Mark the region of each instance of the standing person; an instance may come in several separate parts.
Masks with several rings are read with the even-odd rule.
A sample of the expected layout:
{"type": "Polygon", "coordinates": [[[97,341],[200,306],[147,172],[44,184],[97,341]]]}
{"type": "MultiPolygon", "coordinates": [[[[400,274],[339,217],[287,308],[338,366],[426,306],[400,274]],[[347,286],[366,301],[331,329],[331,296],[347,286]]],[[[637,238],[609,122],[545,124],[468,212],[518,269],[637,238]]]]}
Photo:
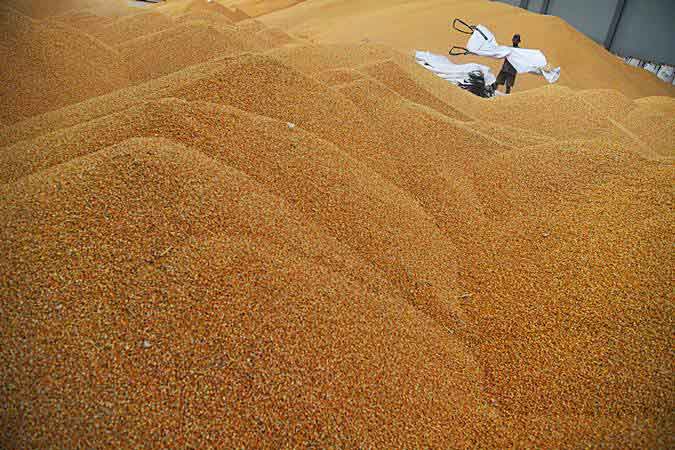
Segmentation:
{"type": "MultiPolygon", "coordinates": [[[[494,84],[495,91],[499,85],[505,85],[505,90],[506,94],[510,94],[512,87],[514,86],[517,72],[510,62],[505,58],[502,68],[499,73],[494,84]]],[[[519,34],[515,34],[512,39],[513,47],[518,48],[521,41],[521,38],[519,34]]]]}

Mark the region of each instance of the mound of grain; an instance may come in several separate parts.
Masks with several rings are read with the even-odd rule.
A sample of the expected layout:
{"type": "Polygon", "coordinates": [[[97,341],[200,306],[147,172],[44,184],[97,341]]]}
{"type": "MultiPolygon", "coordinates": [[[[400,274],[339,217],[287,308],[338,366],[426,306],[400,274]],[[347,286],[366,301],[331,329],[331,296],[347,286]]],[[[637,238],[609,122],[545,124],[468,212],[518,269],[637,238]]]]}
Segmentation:
{"type": "Polygon", "coordinates": [[[40,22],[33,19],[15,10],[4,4],[0,4],[0,22],[3,32],[3,40],[0,47],[5,53],[12,50],[18,46],[20,42],[28,39],[40,22]]]}
{"type": "Polygon", "coordinates": [[[172,17],[176,23],[182,23],[198,21],[202,21],[218,27],[232,27],[234,22],[230,19],[223,15],[215,12],[207,11],[191,11],[178,15],[172,17]]]}
{"type": "Polygon", "coordinates": [[[3,63],[0,73],[0,96],[3,100],[0,106],[0,118],[4,123],[13,124],[23,119],[117,89],[128,84],[127,71],[118,53],[100,42],[67,26],[53,22],[45,23],[33,22],[18,14],[3,9],[1,22],[18,25],[9,27],[10,32],[0,46],[0,59],[3,63]]]}
{"type": "Polygon", "coordinates": [[[592,106],[572,91],[563,87],[553,85],[520,93],[513,94],[509,97],[499,97],[485,103],[482,113],[481,118],[490,121],[510,126],[532,130],[550,137],[572,139],[570,138],[592,137],[606,130],[611,127],[611,123],[607,121],[607,116],[592,106]]]}
{"type": "MultiPolygon", "coordinates": [[[[327,156],[322,157],[319,166],[305,173],[312,178],[303,189],[296,187],[305,175],[293,172],[288,181],[295,183],[296,188],[284,192],[293,204],[301,191],[304,202],[298,206],[316,222],[325,222],[326,227],[342,238],[356,242],[367,258],[377,258],[372,262],[386,271],[394,271],[405,292],[413,296],[418,305],[428,304],[428,308],[437,308],[438,298],[443,297],[450,287],[444,284],[453,271],[447,261],[453,250],[439,241],[430,247],[419,240],[438,241],[440,237],[426,215],[412,200],[370,170],[332,149],[327,149],[327,156]],[[418,262],[420,248],[427,248],[424,253],[435,260],[436,268],[431,272],[418,262]],[[410,273],[418,280],[427,280],[422,288],[409,284],[410,273]],[[315,183],[322,179],[322,187],[343,186],[339,192],[326,191],[315,183]],[[325,167],[342,167],[341,172],[334,174],[325,173],[325,167]],[[406,222],[400,223],[399,208],[406,208],[406,222]],[[408,245],[391,247],[391,238],[400,243],[413,239],[408,245]],[[381,262],[375,254],[394,254],[381,262]],[[354,172],[361,174],[348,180],[340,178],[354,172]],[[378,231],[377,223],[386,223],[386,232],[378,231]],[[355,193],[347,200],[347,195],[353,188],[355,193]],[[385,202],[378,206],[372,204],[375,200],[385,202]],[[321,217],[314,217],[319,210],[323,212],[321,217]],[[363,219],[374,213],[373,220],[363,219]],[[363,204],[362,195],[370,204],[363,204]],[[327,159],[338,159],[334,163],[327,159]]],[[[82,150],[93,152],[133,136],[169,136],[179,141],[189,142],[222,159],[220,153],[225,152],[229,163],[253,175],[255,166],[262,170],[268,157],[271,168],[278,168],[283,155],[259,152],[271,144],[271,131],[262,131],[263,127],[242,116],[239,112],[207,107],[193,106],[175,100],[167,103],[150,104],[113,116],[108,116],[89,124],[40,138],[32,143],[22,143],[9,148],[3,155],[3,160],[14,159],[12,166],[24,168],[23,175],[82,155],[82,150]],[[252,136],[261,135],[258,145],[252,146],[252,136]],[[243,138],[247,147],[241,148],[236,143],[243,138]],[[221,120],[214,122],[209,117],[222,116],[221,120]],[[44,151],[44,145],[52,146],[49,152],[44,151]],[[37,166],[29,167],[32,161],[39,162],[37,166]],[[29,155],[28,159],[16,155],[29,155]],[[252,148],[257,151],[249,155],[252,148]]],[[[327,143],[306,138],[301,144],[288,129],[285,137],[274,148],[284,147],[298,158],[303,148],[315,149],[304,156],[306,164],[315,165],[313,158],[319,158],[316,148],[327,147],[327,143]]],[[[272,178],[266,174],[264,178],[278,184],[289,174],[276,174],[272,178]]],[[[443,299],[443,309],[436,316],[451,311],[443,299]]],[[[284,122],[271,129],[276,130],[288,128],[284,122]]],[[[452,323],[453,315],[442,321],[452,323]]],[[[275,191],[282,186],[269,186],[275,191]]],[[[23,174],[13,174],[14,179],[23,174]]]]}
{"type": "Polygon", "coordinates": [[[186,12],[194,11],[195,12],[200,12],[204,11],[209,12],[216,13],[226,17],[232,14],[232,11],[227,8],[223,5],[216,1],[200,0],[191,0],[183,7],[186,12]]]}
{"type": "Polygon", "coordinates": [[[130,80],[137,82],[158,78],[194,64],[202,63],[214,58],[238,54],[248,48],[248,43],[240,39],[236,31],[213,26],[203,22],[190,22],[156,33],[125,42],[117,48],[128,64],[130,80]]]}
{"type": "Polygon", "coordinates": [[[74,10],[89,9],[99,11],[103,14],[112,15],[116,13],[125,12],[129,10],[127,0],[61,0],[57,1],[49,0],[6,0],[4,4],[20,12],[25,15],[38,19],[43,19],[52,16],[63,14],[74,10]]]}
{"type": "MultiPolygon", "coordinates": [[[[558,19],[542,18],[497,2],[459,0],[452,2],[391,0],[306,2],[261,17],[262,22],[248,19],[229,28],[211,3],[172,0],[152,9],[168,21],[164,29],[143,13],[126,22],[88,10],[65,15],[94,29],[119,29],[109,36],[149,80],[0,128],[0,374],[1,420],[0,447],[473,447],[671,447],[672,376],[667,368],[672,348],[672,149],[673,123],[672,98],[632,99],[659,91],[614,57],[598,56],[598,48],[558,19]],[[562,62],[566,86],[538,87],[534,76],[519,76],[516,95],[485,101],[449,84],[416,65],[406,44],[442,52],[447,44],[447,16],[488,24],[505,41],[516,26],[527,44],[545,49],[552,62],[562,62]],[[209,49],[235,42],[255,51],[286,43],[267,39],[276,27],[323,43],[280,47],[261,55],[220,56],[209,49]],[[463,121],[450,117],[448,111],[461,111],[463,121]],[[584,60],[569,71],[564,68],[575,59],[584,60]],[[94,15],[112,22],[102,28],[94,15]],[[211,26],[189,21],[202,16],[211,26]],[[364,38],[389,44],[363,44],[364,38]]],[[[13,42],[33,42],[34,29],[50,29],[64,16],[39,23],[0,6],[0,21],[8,30],[0,61],[36,73],[17,57],[13,42]]],[[[244,0],[217,0],[220,6],[235,7],[244,0]]]]}
{"type": "MultiPolygon", "coordinates": [[[[450,183],[457,189],[457,181],[446,177],[451,173],[458,174],[472,162],[481,160],[479,155],[492,151],[489,147],[500,148],[498,143],[453,123],[423,123],[427,117],[405,107],[401,97],[391,91],[394,106],[384,110],[381,103],[382,117],[368,119],[365,114],[352,106],[347,115],[341,116],[341,127],[335,127],[335,118],[340,113],[338,108],[335,116],[315,117],[311,123],[304,124],[343,148],[397,185],[415,192],[436,216],[443,217],[444,222],[460,220],[465,224],[470,213],[457,213],[463,208],[447,187],[443,198],[434,197],[436,191],[430,191],[424,183],[432,178],[438,187],[450,183]],[[406,142],[416,133],[414,152],[406,147],[406,142]],[[454,207],[443,210],[448,202],[454,202],[454,207]],[[439,171],[445,171],[444,178],[439,178],[439,171]],[[385,116],[397,118],[394,123],[385,116]]],[[[88,124],[50,134],[33,141],[21,142],[2,150],[3,167],[12,169],[3,176],[4,181],[14,180],[26,174],[82,154],[83,150],[88,152],[133,136],[175,136],[182,131],[195,140],[194,125],[197,121],[186,122],[178,119],[182,113],[160,114],[161,108],[152,103],[141,108],[102,118],[88,124]],[[124,125],[117,125],[121,119],[124,125]]],[[[344,109],[350,106],[338,97],[326,91],[322,94],[305,95],[306,104],[342,104],[344,109]]],[[[279,95],[285,95],[289,87],[278,84],[269,87],[279,95]]],[[[274,108],[263,108],[268,114],[283,116],[285,105],[280,105],[277,113],[274,108]]],[[[247,78],[229,70],[226,79],[231,83],[238,78],[243,80],[247,78]]],[[[248,106],[240,99],[217,99],[222,102],[248,106]]],[[[268,99],[272,99],[271,93],[257,92],[268,99]]],[[[373,103],[384,98],[383,94],[372,98],[373,103]]],[[[253,84],[251,93],[263,89],[253,84]]],[[[364,110],[372,109],[371,104],[364,104],[364,110]]],[[[306,84],[300,78],[295,86],[306,84]]],[[[204,79],[208,83],[214,85],[214,79],[204,79]]],[[[261,73],[265,70],[259,66],[255,72],[261,73]]],[[[469,208],[477,202],[466,201],[469,208]]],[[[211,91],[221,93],[225,91],[217,88],[211,91]]],[[[375,88],[369,87],[367,92],[376,92],[375,88]]]]}
{"type": "Polygon", "coordinates": [[[456,109],[442,101],[423,89],[412,80],[392,61],[386,61],[384,62],[367,65],[359,68],[359,70],[364,72],[376,79],[396,92],[403,97],[412,101],[432,108],[452,118],[463,120],[468,118],[456,109]]]}
{"type": "MultiPolygon", "coordinates": [[[[546,167],[546,160],[538,161],[537,152],[527,152],[519,161],[533,160],[531,170],[543,168],[548,180],[568,181],[570,189],[566,195],[566,185],[547,183],[538,200],[539,208],[523,204],[530,201],[526,191],[516,194],[525,213],[515,214],[507,221],[482,230],[494,247],[483,254],[476,246],[466,253],[460,268],[467,291],[475,293],[463,303],[467,316],[474,316],[466,335],[486,372],[486,391],[505,414],[513,418],[533,442],[555,442],[613,443],[638,447],[659,447],[668,442],[669,374],[661,368],[669,349],[668,320],[673,308],[666,299],[670,290],[669,235],[673,233],[668,204],[669,167],[637,162],[625,166],[613,163],[612,152],[595,160],[583,173],[588,175],[601,170],[601,183],[579,183],[576,173],[554,174],[565,167],[546,167]],[[574,429],[573,438],[550,433],[547,428],[574,429]]],[[[516,179],[508,176],[508,168],[496,164],[496,171],[503,174],[501,183],[515,193],[526,185],[536,187],[537,178],[522,170],[516,179]]],[[[560,158],[559,152],[551,151],[550,162],[560,158]]],[[[585,167],[583,154],[574,168],[585,167]]],[[[602,143],[595,146],[597,152],[606,152],[602,143]]]]}
{"type": "Polygon", "coordinates": [[[482,160],[473,176],[480,200],[492,214],[515,216],[527,214],[527,210],[543,208],[548,204],[561,202],[563,198],[572,200],[595,187],[608,183],[611,178],[630,171],[632,166],[644,163],[638,154],[622,145],[602,140],[585,141],[581,140],[561,140],[531,147],[506,151],[482,160]]]}
{"type": "Polygon", "coordinates": [[[331,69],[315,74],[314,78],[330,86],[340,85],[353,82],[363,77],[364,75],[357,71],[352,69],[331,69]]]}
{"type": "Polygon", "coordinates": [[[411,193],[434,219],[441,230],[452,237],[453,242],[464,239],[461,229],[471,223],[481,223],[483,214],[479,203],[474,197],[472,186],[466,178],[469,169],[483,158],[503,151],[507,148],[495,140],[466,128],[462,122],[451,119],[431,109],[424,109],[407,101],[395,92],[375,80],[363,79],[337,88],[340,92],[348,97],[370,116],[370,128],[376,132],[381,146],[369,158],[380,173],[386,174],[392,182],[411,193]]]}
{"type": "Polygon", "coordinates": [[[611,89],[597,89],[593,90],[583,90],[576,93],[581,99],[590,104],[607,116],[615,120],[621,120],[635,107],[635,103],[630,99],[618,91],[611,89]]]}
{"type": "Polygon", "coordinates": [[[498,123],[481,120],[466,122],[466,125],[475,131],[483,133],[488,135],[500,142],[511,147],[520,148],[539,145],[554,141],[554,138],[522,128],[503,125],[498,123]]]}
{"type": "Polygon", "coordinates": [[[231,15],[232,19],[234,22],[238,22],[250,19],[251,17],[246,13],[242,10],[238,8],[234,8],[232,11],[231,15]]]}
{"type": "Polygon", "coordinates": [[[324,85],[292,69],[269,57],[258,55],[245,55],[231,59],[219,70],[208,77],[181,85],[167,95],[193,100],[202,100],[234,107],[295,124],[324,138],[346,149],[352,148],[355,140],[368,131],[363,113],[345,98],[337,94],[324,85]]]}
{"type": "MultiPolygon", "coordinates": [[[[355,97],[344,98],[344,89],[337,93],[271,58],[258,56],[244,56],[232,60],[223,70],[212,76],[182,87],[170,95],[191,100],[202,100],[227,105],[295,124],[322,137],[364,162],[374,170],[405,190],[415,189],[415,195],[422,195],[425,199],[423,205],[443,223],[451,223],[454,228],[458,222],[466,223],[461,213],[443,209],[442,205],[457,201],[453,193],[442,192],[437,199],[435,194],[422,186],[423,180],[434,179],[443,192],[451,176],[459,176],[469,163],[479,160],[478,156],[490,154],[504,148],[498,143],[466,129],[439,121],[429,121],[427,117],[404,105],[404,99],[392,91],[391,107],[378,94],[375,85],[364,85],[365,100],[361,101],[355,97]],[[445,176],[439,176],[439,170],[445,170],[445,176]],[[378,109],[382,112],[378,116],[372,113],[378,109]]],[[[381,85],[384,96],[388,89],[381,85]]]]}
{"type": "Polygon", "coordinates": [[[142,12],[117,19],[112,23],[94,34],[96,37],[109,45],[116,46],[121,44],[127,41],[168,29],[175,25],[170,17],[160,13],[152,11],[142,12]]]}
{"type": "Polygon", "coordinates": [[[278,59],[284,63],[305,73],[315,74],[321,71],[348,68],[354,69],[393,60],[396,65],[388,64],[384,71],[393,73],[381,75],[383,80],[390,78],[390,87],[398,82],[402,83],[401,92],[405,90],[412,99],[420,99],[424,102],[438,105],[440,109],[450,112],[452,117],[469,118],[468,112],[480,111],[482,102],[477,101],[476,97],[459,88],[452,86],[428,71],[421,68],[407,56],[381,45],[366,43],[357,44],[331,44],[292,46],[276,49],[265,53],[278,59]],[[452,112],[447,109],[453,108],[460,102],[463,112],[452,112]],[[437,104],[439,99],[445,106],[437,104]]]}
{"type": "Polygon", "coordinates": [[[231,7],[239,9],[251,17],[258,17],[279,10],[292,7],[303,2],[305,0],[223,0],[231,7]]]}
{"type": "Polygon", "coordinates": [[[255,33],[262,30],[266,28],[266,25],[259,21],[254,19],[248,19],[237,23],[237,28],[242,31],[250,33],[255,33]]]}
{"type": "Polygon", "coordinates": [[[655,107],[644,103],[632,110],[620,120],[621,124],[640,138],[645,145],[663,157],[671,157],[675,156],[675,114],[663,111],[663,107],[659,105],[655,107]]]}
{"type": "Polygon", "coordinates": [[[453,85],[449,85],[447,81],[437,76],[432,72],[422,68],[408,55],[400,52],[393,52],[391,58],[401,70],[403,70],[408,78],[440,100],[456,109],[469,118],[475,120],[481,117],[486,99],[478,97],[465,90],[453,85]]]}
{"type": "Polygon", "coordinates": [[[311,74],[327,70],[348,68],[352,68],[389,59],[393,52],[389,49],[367,44],[354,45],[346,44],[333,44],[329,45],[313,45],[291,46],[270,51],[266,55],[273,57],[294,68],[304,73],[311,74]]]}
{"type": "Polygon", "coordinates": [[[268,27],[258,32],[253,36],[258,40],[263,42],[263,47],[259,50],[268,49],[272,49],[296,42],[294,38],[280,29],[268,27]]]}
{"type": "Polygon", "coordinates": [[[671,97],[657,96],[652,97],[646,97],[635,100],[635,103],[640,106],[647,106],[654,110],[659,110],[665,113],[675,114],[675,98],[671,97]]]}
{"type": "Polygon", "coordinates": [[[284,32],[278,29],[270,29],[260,22],[255,20],[248,19],[235,23],[236,29],[242,40],[246,41],[249,47],[257,51],[265,51],[296,42],[296,39],[284,32]]]}
{"type": "Polygon", "coordinates": [[[20,421],[15,419],[11,440],[24,446],[99,442],[104,429],[120,429],[114,444],[158,442],[222,443],[258,445],[269,430],[280,445],[329,440],[340,446],[366,441],[398,446],[423,427],[437,430],[426,437],[429,442],[471,440],[470,433],[460,427],[449,431],[443,424],[461,422],[477,424],[487,419],[488,408],[482,404],[476,368],[452,336],[398,297],[387,281],[337,240],[310,226],[294,209],[249,177],[198,152],[164,140],[133,140],[3,188],[3,253],[14,255],[1,263],[10,283],[1,289],[19,301],[1,304],[11,339],[23,339],[25,352],[11,352],[3,345],[3,379],[11,379],[9,412],[28,407],[35,413],[20,421]],[[38,228],[49,236],[38,255],[24,246],[23,240],[38,228]],[[58,399],[58,412],[50,414],[49,397],[58,399]],[[390,333],[392,324],[406,330],[404,334],[390,333]],[[30,269],[39,260],[45,271],[35,272],[30,269]],[[29,394],[34,388],[46,395],[37,397],[29,394]],[[41,192],[39,204],[31,201],[37,191],[41,192]],[[90,373],[91,360],[100,369],[90,373]],[[32,377],[16,377],[29,371],[32,377]]]}
{"type": "Polygon", "coordinates": [[[89,34],[94,35],[99,34],[107,26],[111,24],[115,21],[115,18],[107,16],[103,16],[83,11],[77,10],[65,14],[50,18],[50,20],[58,21],[78,30],[83,31],[89,34]]]}
{"type": "Polygon", "coordinates": [[[0,135],[0,146],[5,146],[13,143],[56,131],[62,128],[71,127],[81,122],[91,121],[103,116],[127,109],[142,102],[147,99],[154,99],[169,96],[179,87],[187,83],[192,83],[197,80],[209,77],[229,63],[229,58],[212,60],[202,64],[195,65],[163,77],[140,84],[122,89],[69,106],[56,111],[35,116],[6,128],[4,133],[0,135]]]}
{"type": "Polygon", "coordinates": [[[179,1],[169,2],[168,4],[159,6],[159,10],[173,16],[180,16],[186,14],[198,16],[203,15],[208,15],[213,17],[218,16],[230,23],[235,23],[251,18],[239,9],[231,9],[225,6],[220,2],[216,1],[202,0],[181,0],[179,1]]]}

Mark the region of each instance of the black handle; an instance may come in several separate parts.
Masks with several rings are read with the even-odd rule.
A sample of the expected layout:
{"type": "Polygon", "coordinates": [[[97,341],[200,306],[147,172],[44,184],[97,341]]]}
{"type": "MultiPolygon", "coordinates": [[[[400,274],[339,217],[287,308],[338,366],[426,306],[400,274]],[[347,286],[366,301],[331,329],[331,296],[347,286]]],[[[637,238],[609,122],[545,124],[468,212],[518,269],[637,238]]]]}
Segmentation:
{"type": "Polygon", "coordinates": [[[484,38],[484,39],[488,40],[487,36],[479,29],[474,25],[470,25],[458,18],[455,18],[452,24],[453,29],[460,32],[464,34],[473,34],[474,31],[478,31],[484,38]],[[465,29],[460,29],[457,25],[458,23],[462,25],[465,29]]]}
{"type": "Polygon", "coordinates": [[[453,29],[462,33],[467,34],[472,34],[475,27],[468,24],[462,20],[458,18],[455,18],[452,24],[453,29]],[[459,28],[456,24],[458,23],[464,26],[465,28],[464,30],[459,28]]]}
{"type": "Polygon", "coordinates": [[[454,56],[459,56],[466,55],[471,53],[467,48],[454,46],[449,50],[449,55],[454,56]]]}

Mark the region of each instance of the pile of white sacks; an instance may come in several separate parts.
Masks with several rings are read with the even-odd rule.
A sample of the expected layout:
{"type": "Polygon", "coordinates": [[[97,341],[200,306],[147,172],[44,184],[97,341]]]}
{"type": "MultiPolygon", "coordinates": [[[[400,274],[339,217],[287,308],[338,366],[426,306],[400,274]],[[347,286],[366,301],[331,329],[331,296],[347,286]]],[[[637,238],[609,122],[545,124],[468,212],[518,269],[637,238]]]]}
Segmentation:
{"type": "Polygon", "coordinates": [[[658,78],[664,82],[669,83],[675,85],[675,67],[668,65],[663,65],[644,61],[637,58],[629,57],[623,58],[627,64],[637,67],[641,67],[646,70],[650,72],[655,74],[658,78]]]}

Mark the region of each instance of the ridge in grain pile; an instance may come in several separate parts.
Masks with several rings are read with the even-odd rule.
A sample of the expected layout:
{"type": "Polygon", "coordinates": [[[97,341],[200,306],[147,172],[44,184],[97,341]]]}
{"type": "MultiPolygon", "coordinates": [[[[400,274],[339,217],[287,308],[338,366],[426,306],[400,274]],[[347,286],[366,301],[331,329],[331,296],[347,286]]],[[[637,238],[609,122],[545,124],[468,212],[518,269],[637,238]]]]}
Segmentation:
{"type": "Polygon", "coordinates": [[[559,19],[531,14],[493,1],[313,0],[172,0],[143,7],[124,1],[80,0],[10,0],[0,5],[0,399],[0,448],[51,448],[318,447],[437,448],[568,447],[673,448],[673,314],[672,191],[675,124],[674,90],[646,72],[623,64],[559,19]],[[514,95],[486,100],[447,83],[413,62],[414,47],[442,54],[447,44],[447,18],[459,17],[488,26],[505,43],[514,29],[565,69],[559,83],[548,87],[540,76],[520,75],[514,95]]]}

